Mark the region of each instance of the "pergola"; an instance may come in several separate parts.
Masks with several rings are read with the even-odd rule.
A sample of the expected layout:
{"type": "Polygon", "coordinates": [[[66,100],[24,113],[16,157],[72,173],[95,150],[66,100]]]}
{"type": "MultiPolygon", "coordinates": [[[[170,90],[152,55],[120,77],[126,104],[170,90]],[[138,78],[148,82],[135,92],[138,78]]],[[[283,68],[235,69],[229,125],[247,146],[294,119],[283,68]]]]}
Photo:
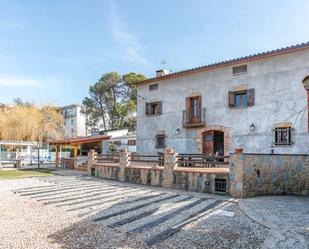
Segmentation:
{"type": "Polygon", "coordinates": [[[59,158],[59,149],[63,146],[69,146],[74,148],[74,157],[75,159],[78,155],[78,146],[84,145],[88,145],[90,147],[89,148],[93,149],[101,143],[102,143],[103,140],[108,140],[112,137],[111,136],[105,135],[102,135],[98,136],[78,137],[77,138],[67,139],[51,141],[48,142],[49,145],[53,145],[56,146],[56,165],[58,164],[59,158]]]}

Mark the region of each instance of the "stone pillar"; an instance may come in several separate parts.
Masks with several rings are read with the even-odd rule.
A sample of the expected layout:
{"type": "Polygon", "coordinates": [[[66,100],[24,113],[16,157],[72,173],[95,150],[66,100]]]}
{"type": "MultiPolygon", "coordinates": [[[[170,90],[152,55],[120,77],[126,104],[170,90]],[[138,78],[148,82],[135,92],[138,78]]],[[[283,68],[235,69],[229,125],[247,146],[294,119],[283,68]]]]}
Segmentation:
{"type": "Polygon", "coordinates": [[[88,158],[87,167],[88,175],[91,176],[91,171],[93,170],[91,170],[94,163],[95,158],[96,154],[95,150],[90,150],[88,154],[88,158]]]}
{"type": "Polygon", "coordinates": [[[128,168],[129,164],[129,154],[127,149],[125,149],[120,152],[120,163],[119,165],[120,169],[118,173],[118,175],[119,181],[120,181],[124,182],[125,180],[125,170],[127,166],[128,168]]]}
{"type": "Polygon", "coordinates": [[[243,152],[242,148],[237,148],[236,147],[235,152],[236,153],[230,154],[229,163],[230,172],[229,176],[230,180],[230,195],[233,197],[239,198],[243,198],[244,196],[244,190],[243,192],[244,186],[244,167],[243,152]]]}
{"type": "Polygon", "coordinates": [[[165,154],[164,155],[164,164],[163,177],[162,186],[168,188],[172,188],[173,186],[173,182],[174,178],[173,173],[176,163],[176,155],[171,148],[168,148],[165,154]]]}

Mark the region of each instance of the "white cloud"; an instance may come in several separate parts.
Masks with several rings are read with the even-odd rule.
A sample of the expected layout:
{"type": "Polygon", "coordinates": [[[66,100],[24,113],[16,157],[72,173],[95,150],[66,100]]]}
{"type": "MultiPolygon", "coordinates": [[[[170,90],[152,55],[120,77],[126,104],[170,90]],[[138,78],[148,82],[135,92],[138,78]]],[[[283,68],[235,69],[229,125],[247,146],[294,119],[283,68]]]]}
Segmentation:
{"type": "Polygon", "coordinates": [[[40,81],[35,79],[15,78],[17,77],[0,77],[0,86],[15,87],[37,87],[41,86],[40,81]]]}
{"type": "Polygon", "coordinates": [[[115,41],[117,43],[121,46],[124,51],[124,58],[130,62],[137,63],[141,64],[145,66],[149,66],[150,64],[148,60],[143,56],[142,51],[144,46],[140,43],[138,36],[134,34],[129,32],[125,27],[123,21],[122,21],[116,6],[115,1],[111,1],[110,4],[110,10],[109,14],[112,34],[115,41]]]}

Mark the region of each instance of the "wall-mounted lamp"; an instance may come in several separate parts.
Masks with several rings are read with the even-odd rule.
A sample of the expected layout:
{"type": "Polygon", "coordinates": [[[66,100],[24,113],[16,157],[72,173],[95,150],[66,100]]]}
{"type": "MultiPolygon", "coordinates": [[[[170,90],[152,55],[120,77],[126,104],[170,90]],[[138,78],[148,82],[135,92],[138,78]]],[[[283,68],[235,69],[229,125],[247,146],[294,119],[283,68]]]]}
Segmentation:
{"type": "Polygon", "coordinates": [[[271,154],[274,154],[274,147],[275,149],[274,145],[271,145],[271,154]]]}
{"type": "Polygon", "coordinates": [[[255,125],[252,123],[250,126],[250,130],[253,131],[256,129],[255,125]]]}
{"type": "Polygon", "coordinates": [[[175,130],[175,134],[179,134],[180,132],[180,128],[178,128],[175,130]]]}

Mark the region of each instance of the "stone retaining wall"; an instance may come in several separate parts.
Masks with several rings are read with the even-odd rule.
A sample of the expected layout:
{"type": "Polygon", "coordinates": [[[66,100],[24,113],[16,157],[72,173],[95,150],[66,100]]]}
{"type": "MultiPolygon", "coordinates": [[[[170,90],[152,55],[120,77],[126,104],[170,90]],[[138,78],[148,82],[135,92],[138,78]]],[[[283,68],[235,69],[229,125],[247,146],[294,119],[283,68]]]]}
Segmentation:
{"type": "Polygon", "coordinates": [[[207,193],[223,193],[215,190],[216,180],[223,179],[226,185],[226,193],[232,196],[241,198],[250,197],[261,195],[281,195],[285,194],[292,195],[309,195],[309,155],[290,155],[242,153],[241,150],[236,153],[230,154],[230,159],[229,169],[225,168],[201,168],[177,167],[176,161],[176,154],[172,153],[164,153],[164,166],[155,166],[157,167],[131,165],[128,159],[128,153],[125,152],[120,155],[120,160],[119,164],[101,164],[97,163],[93,160],[94,154],[90,154],[88,168],[89,176],[92,172],[91,168],[94,168],[94,175],[103,178],[132,183],[170,188],[207,193]]]}
{"type": "Polygon", "coordinates": [[[230,192],[232,196],[241,198],[262,195],[276,195],[280,194],[297,195],[308,195],[309,191],[309,155],[291,155],[269,154],[234,153],[230,155],[230,192]]]}
{"type": "MultiPolygon", "coordinates": [[[[176,166],[174,153],[166,153],[164,156],[164,166],[150,167],[145,167],[130,165],[127,159],[128,155],[122,152],[119,165],[108,165],[108,163],[96,163],[91,157],[89,161],[94,163],[88,165],[88,167],[95,169],[95,176],[108,179],[127,182],[152,186],[165,187],[190,191],[208,193],[215,193],[215,179],[224,179],[226,182],[226,193],[228,193],[229,187],[229,178],[228,171],[222,172],[222,170],[217,170],[213,168],[209,169],[192,169],[192,171],[188,168],[183,169],[176,166]]],[[[90,176],[91,174],[91,169],[87,169],[90,176]]],[[[90,153],[90,157],[95,155],[90,153]]]]}

